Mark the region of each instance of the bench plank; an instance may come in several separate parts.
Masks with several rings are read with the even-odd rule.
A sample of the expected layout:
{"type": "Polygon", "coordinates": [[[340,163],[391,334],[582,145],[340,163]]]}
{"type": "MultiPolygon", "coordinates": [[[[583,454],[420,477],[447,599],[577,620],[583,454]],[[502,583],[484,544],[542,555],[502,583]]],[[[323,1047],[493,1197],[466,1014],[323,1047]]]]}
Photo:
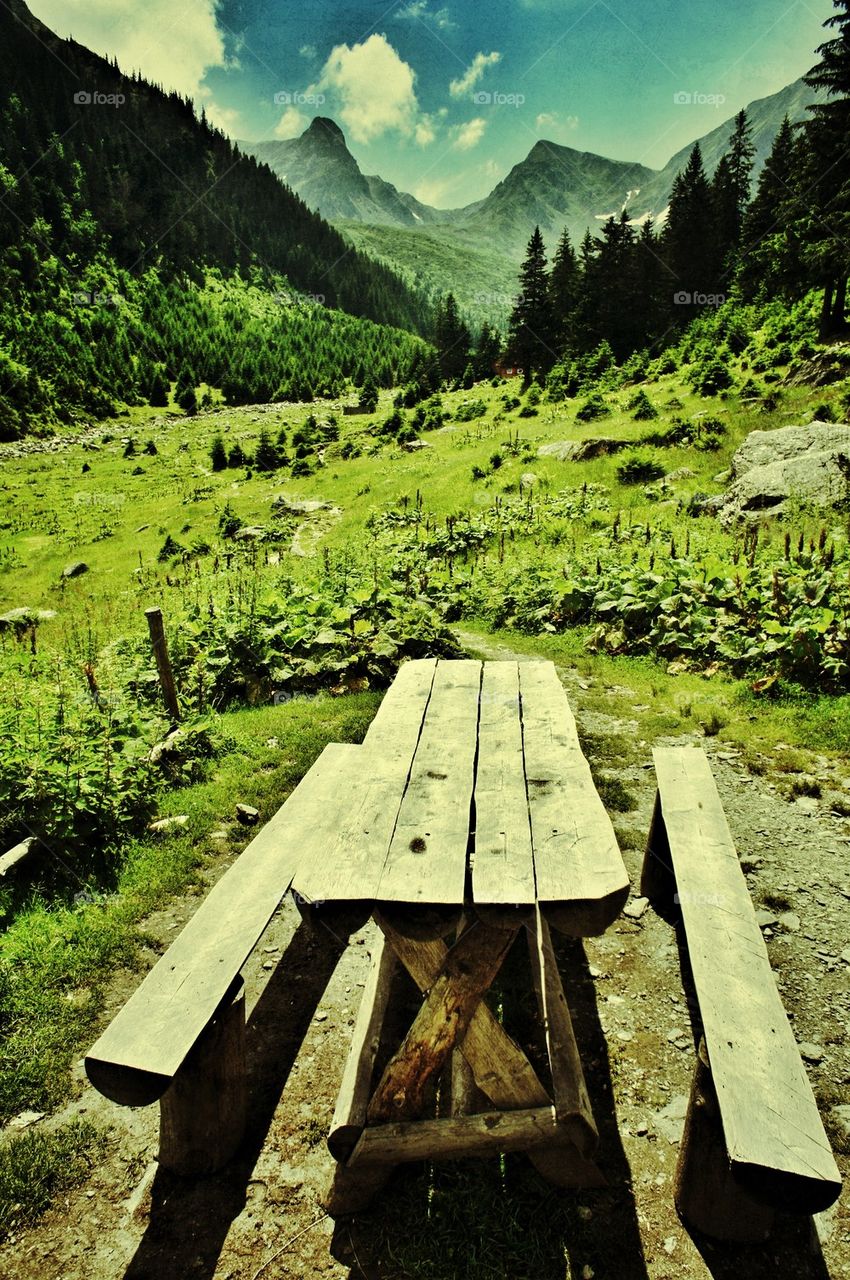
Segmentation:
{"type": "Polygon", "coordinates": [[[725,1140],[733,1171],[742,1184],[803,1211],[823,1210],[836,1199],[842,1184],[798,1048],[778,992],[765,944],[707,758],[699,748],[658,748],[653,751],[664,825],[671,852],[713,1080],[721,1113],[725,1140]]]}
{"type": "Polygon", "coordinates": [[[525,766],[538,900],[549,921],[563,931],[583,935],[602,933],[617,917],[628,896],[629,880],[610,819],[596,790],[588,764],[580,748],[574,717],[552,662],[535,662],[519,664],[525,766]]]}
{"type": "Polygon", "coordinates": [[[267,823],[208,894],[196,912],[87,1055],[85,1065],[90,1080],[102,1094],[124,1105],[146,1105],[161,1097],[220,1004],[290,886],[299,859],[321,860],[335,837],[341,795],[354,786],[362,767],[361,746],[330,744],[324,751],[277,814],[267,823]]]}
{"type": "Polygon", "coordinates": [[[483,671],[479,728],[479,754],[475,790],[476,833],[474,862],[472,871],[473,897],[476,904],[533,905],[535,901],[535,883],[530,821],[525,781],[518,667],[516,662],[487,662],[483,671]]]}
{"type": "Polygon", "coordinates": [[[401,667],[365,737],[366,764],[347,790],[345,810],[339,820],[336,836],[321,862],[300,865],[294,880],[295,891],[310,901],[373,901],[392,838],[406,784],[409,777],[437,667],[436,659],[410,661],[401,667]]]}
{"type": "Polygon", "coordinates": [[[424,724],[376,895],[381,903],[400,902],[407,904],[448,904],[456,908],[463,903],[476,751],[481,672],[481,662],[464,660],[438,663],[424,724]]]}

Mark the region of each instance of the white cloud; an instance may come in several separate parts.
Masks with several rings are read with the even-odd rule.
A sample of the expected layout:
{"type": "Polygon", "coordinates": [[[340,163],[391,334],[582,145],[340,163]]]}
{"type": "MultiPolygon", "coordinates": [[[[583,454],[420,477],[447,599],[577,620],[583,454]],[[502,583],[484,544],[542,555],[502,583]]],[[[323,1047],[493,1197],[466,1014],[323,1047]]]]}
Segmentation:
{"type": "Polygon", "coordinates": [[[399,10],[394,15],[397,20],[426,21],[432,24],[441,30],[454,30],[457,25],[452,19],[448,8],[444,7],[438,10],[432,11],[429,6],[428,0],[409,0],[409,3],[399,10]]]}
{"type": "Polygon", "coordinates": [[[452,81],[449,87],[450,93],[453,97],[460,98],[471,92],[489,66],[497,64],[501,61],[501,53],[496,50],[488,54],[481,52],[477,53],[462,77],[452,81]]]}
{"type": "Polygon", "coordinates": [[[467,151],[477,146],[483,136],[487,126],[486,120],[481,117],[476,117],[464,124],[456,127],[453,131],[454,139],[452,145],[455,150],[467,151]]]}
{"type": "Polygon", "coordinates": [[[317,55],[317,51],[315,46],[311,44],[304,44],[299,49],[299,55],[304,58],[310,60],[314,59],[317,55]]]}
{"type": "Polygon", "coordinates": [[[340,44],[331,51],[317,83],[310,88],[310,92],[323,92],[334,100],[336,107],[330,114],[337,115],[355,141],[365,144],[389,131],[396,131],[406,137],[414,137],[422,146],[433,139],[433,128],[428,117],[421,115],[415,91],[415,73],[411,66],[402,60],[383,34],[372,34],[362,43],[351,46],[340,44]]]}
{"type": "Polygon", "coordinates": [[[136,0],[30,0],[30,8],[37,16],[61,36],[69,35],[99,54],[115,58],[124,72],[138,70],[148,79],[164,87],[198,99],[212,117],[215,107],[200,87],[208,69],[226,66],[224,42],[216,21],[217,0],[146,0],[142,5],[136,0]]]}
{"type": "Polygon", "coordinates": [[[562,133],[575,131],[578,127],[581,120],[575,115],[569,115],[562,118],[557,112],[544,112],[537,115],[535,122],[538,131],[553,127],[562,133]]]}
{"type": "Polygon", "coordinates": [[[309,123],[309,118],[295,106],[290,106],[284,113],[274,130],[274,137],[281,139],[290,139],[300,135],[305,130],[309,123]]]}
{"type": "Polygon", "coordinates": [[[436,137],[436,131],[431,117],[427,114],[423,114],[417,123],[414,130],[414,137],[417,145],[426,146],[433,142],[436,137]]]}

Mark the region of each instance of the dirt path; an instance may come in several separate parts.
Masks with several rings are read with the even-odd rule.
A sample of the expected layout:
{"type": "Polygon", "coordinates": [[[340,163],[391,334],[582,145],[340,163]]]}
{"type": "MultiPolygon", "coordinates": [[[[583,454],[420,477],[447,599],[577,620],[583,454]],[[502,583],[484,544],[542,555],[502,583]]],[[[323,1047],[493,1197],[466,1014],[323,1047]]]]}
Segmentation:
{"type": "MultiPolygon", "coordinates": [[[[323,1215],[318,1199],[333,1165],[323,1145],[369,960],[370,929],[356,936],[347,949],[324,931],[309,933],[289,904],[279,911],[247,969],[253,1110],[245,1151],[222,1174],[192,1186],[155,1171],[157,1108],[133,1112],[114,1107],[84,1086],[69,1112],[93,1117],[111,1128],[110,1154],[82,1187],[31,1231],[0,1248],[0,1275],[22,1280],[204,1280],[245,1280],[316,1275],[353,1280],[496,1278],[516,1280],[705,1280],[772,1280],[776,1277],[850,1279],[850,1194],[826,1216],[789,1224],[764,1248],[736,1249],[695,1243],[675,1216],[671,1182],[694,1059],[690,1020],[673,930],[649,909],[637,920],[623,916],[603,938],[558,943],[601,1136],[600,1162],[610,1185],[601,1191],[558,1192],[539,1181],[522,1157],[474,1163],[432,1176],[423,1167],[406,1167],[371,1213],[336,1224],[323,1215]]],[[[821,802],[789,803],[770,779],[747,773],[734,750],[699,736],[711,760],[755,902],[785,919],[770,930],[769,951],[798,1040],[813,1045],[808,1069],[828,1124],[850,1100],[850,965],[840,955],[849,946],[850,828],[821,802]]],[[[632,882],[636,884],[654,795],[649,746],[636,740],[639,723],[623,715],[625,689],[603,691],[571,670],[561,672],[590,755],[629,744],[618,774],[637,806],[614,817],[632,882]]],[[[189,896],[145,925],[165,945],[198,902],[189,896]]],[[[111,1004],[117,1009],[138,977],[118,974],[111,1004]]],[[[517,656],[492,645],[482,657],[517,656]]],[[[667,742],[698,740],[683,734],[667,742]]]]}

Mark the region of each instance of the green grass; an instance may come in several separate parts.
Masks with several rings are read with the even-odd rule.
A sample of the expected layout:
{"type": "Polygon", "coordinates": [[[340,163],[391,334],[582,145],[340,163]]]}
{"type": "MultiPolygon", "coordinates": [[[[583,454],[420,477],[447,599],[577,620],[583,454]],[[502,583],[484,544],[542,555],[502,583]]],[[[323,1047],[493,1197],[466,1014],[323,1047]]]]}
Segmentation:
{"type": "MultiPolygon", "coordinates": [[[[238,800],[257,806],[264,821],[274,813],[329,741],[360,741],[380,701],[376,695],[362,694],[339,699],[324,697],[229,714],[221,719],[233,747],[208,781],[169,794],[163,813],[186,813],[191,821],[176,836],[139,839],[130,843],[112,893],[95,893],[93,901],[58,903],[36,900],[19,912],[0,942],[0,1124],[23,1109],[50,1110],[69,1096],[71,1066],[98,1028],[105,987],[117,967],[137,964],[141,921],[171,896],[196,883],[213,847],[207,836],[216,824],[232,821],[238,800]]],[[[228,848],[235,850],[247,844],[251,835],[234,826],[228,848]]]]}
{"type": "Polygon", "coordinates": [[[31,1224],[63,1193],[84,1181],[106,1146],[103,1134],[91,1122],[77,1120],[51,1131],[31,1130],[0,1142],[0,1241],[5,1240],[11,1233],[31,1224]]]}

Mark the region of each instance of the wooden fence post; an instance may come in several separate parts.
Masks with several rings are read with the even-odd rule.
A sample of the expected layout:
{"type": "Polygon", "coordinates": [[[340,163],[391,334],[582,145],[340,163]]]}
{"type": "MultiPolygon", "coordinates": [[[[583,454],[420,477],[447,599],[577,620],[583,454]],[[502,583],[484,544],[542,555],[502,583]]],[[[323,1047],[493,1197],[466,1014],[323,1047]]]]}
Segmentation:
{"type": "Polygon", "coordinates": [[[145,611],[165,705],[173,723],[178,723],[181,719],[172,669],[168,653],[161,608],[155,607],[145,611]]]}

